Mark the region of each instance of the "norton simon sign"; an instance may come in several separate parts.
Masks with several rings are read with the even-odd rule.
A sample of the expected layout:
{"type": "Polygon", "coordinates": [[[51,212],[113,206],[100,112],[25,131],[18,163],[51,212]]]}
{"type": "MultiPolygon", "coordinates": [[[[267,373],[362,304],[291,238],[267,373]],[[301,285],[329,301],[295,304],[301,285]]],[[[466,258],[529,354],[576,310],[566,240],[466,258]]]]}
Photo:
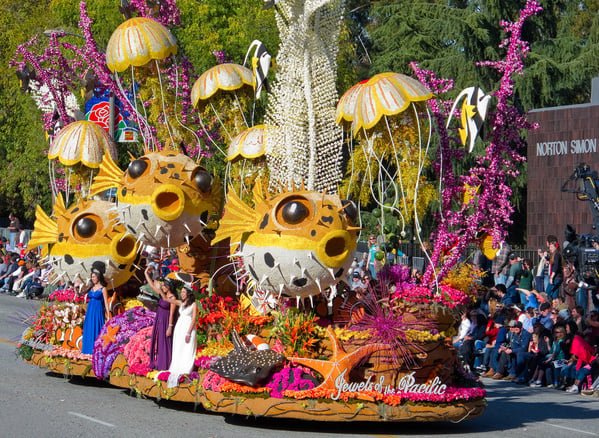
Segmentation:
{"type": "Polygon", "coordinates": [[[557,141],[541,142],[536,142],[536,155],[541,157],[545,156],[568,155],[592,153],[597,152],[597,138],[588,138],[584,139],[560,140],[557,141]]]}

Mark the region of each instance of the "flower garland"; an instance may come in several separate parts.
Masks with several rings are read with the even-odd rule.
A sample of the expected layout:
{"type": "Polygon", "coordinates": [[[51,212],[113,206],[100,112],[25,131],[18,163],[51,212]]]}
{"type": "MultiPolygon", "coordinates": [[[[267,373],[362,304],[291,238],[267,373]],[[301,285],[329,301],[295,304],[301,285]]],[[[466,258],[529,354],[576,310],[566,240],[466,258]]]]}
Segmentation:
{"type": "Polygon", "coordinates": [[[74,289],[70,288],[66,289],[59,289],[51,293],[48,298],[49,301],[67,302],[74,303],[80,303],[85,301],[85,296],[77,294],[74,289]]]}
{"type": "Polygon", "coordinates": [[[407,302],[418,304],[424,304],[428,305],[433,304],[437,304],[451,309],[469,304],[472,300],[470,296],[464,292],[447,285],[440,285],[439,289],[439,293],[435,294],[430,288],[422,286],[416,286],[402,289],[398,289],[394,292],[393,297],[407,302]]]}
{"type": "Polygon", "coordinates": [[[80,353],[82,352],[78,350],[69,349],[58,346],[55,346],[55,348],[51,350],[44,351],[44,356],[53,357],[64,357],[69,359],[78,360],[92,360],[92,355],[80,353]]]}
{"type": "Polygon", "coordinates": [[[204,377],[202,384],[202,388],[213,391],[218,392],[252,393],[266,393],[270,392],[270,388],[266,387],[261,387],[255,388],[250,386],[238,384],[230,381],[211,371],[208,371],[204,377]]]}
{"type": "Polygon", "coordinates": [[[127,343],[130,341],[131,337],[146,327],[153,325],[155,318],[155,313],[143,307],[136,307],[112,318],[103,326],[98,337],[94,343],[93,358],[92,362],[95,375],[100,379],[108,377],[114,361],[119,354],[122,353],[127,343]]]}
{"type": "Polygon", "coordinates": [[[195,360],[194,364],[196,368],[201,369],[205,369],[205,370],[209,369],[211,365],[217,361],[220,357],[218,356],[211,356],[201,355],[203,356],[198,356],[195,360]]]}

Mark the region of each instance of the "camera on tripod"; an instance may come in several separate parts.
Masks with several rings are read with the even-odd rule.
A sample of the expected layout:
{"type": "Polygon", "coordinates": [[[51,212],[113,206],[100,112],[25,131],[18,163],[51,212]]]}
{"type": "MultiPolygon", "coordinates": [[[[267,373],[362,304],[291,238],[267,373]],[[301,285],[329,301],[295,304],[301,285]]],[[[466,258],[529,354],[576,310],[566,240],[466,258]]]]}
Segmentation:
{"type": "Polygon", "coordinates": [[[563,256],[566,261],[574,265],[576,269],[582,276],[585,282],[589,279],[593,279],[593,284],[599,284],[599,237],[595,235],[585,234],[577,235],[575,228],[567,224],[565,232],[565,238],[568,243],[563,250],[563,256]]]}

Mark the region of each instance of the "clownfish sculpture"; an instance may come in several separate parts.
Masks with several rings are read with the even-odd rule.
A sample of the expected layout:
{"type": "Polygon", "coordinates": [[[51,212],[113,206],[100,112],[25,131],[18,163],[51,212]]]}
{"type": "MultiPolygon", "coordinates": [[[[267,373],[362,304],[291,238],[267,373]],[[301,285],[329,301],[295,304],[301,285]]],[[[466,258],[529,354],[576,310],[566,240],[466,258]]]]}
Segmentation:
{"type": "Polygon", "coordinates": [[[349,201],[342,202],[338,196],[304,190],[284,192],[268,198],[263,195],[261,184],[256,184],[253,191],[255,207],[251,208],[238,198],[233,191],[229,191],[227,204],[213,243],[230,238],[232,258],[237,259],[249,278],[249,287],[260,294],[277,298],[294,297],[298,300],[322,293],[328,288],[333,287],[347,275],[357,243],[357,232],[361,228],[354,226],[358,213],[354,204],[349,201]]]}
{"type": "Polygon", "coordinates": [[[54,213],[51,218],[37,205],[36,220],[28,247],[47,245],[47,258],[52,268],[52,274],[55,281],[61,280],[74,282],[78,279],[85,281],[89,279],[93,268],[102,272],[110,288],[115,288],[127,282],[135,272],[140,258],[138,253],[139,247],[134,237],[128,234],[124,226],[117,223],[117,217],[110,202],[95,200],[81,200],[69,208],[65,208],[63,197],[59,194],[54,205],[54,213]]]}
{"type": "Polygon", "coordinates": [[[131,162],[124,173],[106,154],[91,188],[92,195],[117,187],[117,197],[116,209],[120,221],[138,241],[154,247],[171,248],[187,243],[201,232],[220,202],[220,188],[207,171],[186,155],[170,150],[149,153],[131,162]]]}
{"type": "Polygon", "coordinates": [[[461,110],[461,127],[458,129],[461,141],[464,146],[468,146],[468,151],[472,152],[476,139],[480,132],[487,114],[488,107],[491,97],[490,95],[486,95],[484,91],[479,87],[473,86],[465,89],[458,95],[452,107],[446,126],[449,127],[452,117],[459,102],[463,99],[461,110]]]}

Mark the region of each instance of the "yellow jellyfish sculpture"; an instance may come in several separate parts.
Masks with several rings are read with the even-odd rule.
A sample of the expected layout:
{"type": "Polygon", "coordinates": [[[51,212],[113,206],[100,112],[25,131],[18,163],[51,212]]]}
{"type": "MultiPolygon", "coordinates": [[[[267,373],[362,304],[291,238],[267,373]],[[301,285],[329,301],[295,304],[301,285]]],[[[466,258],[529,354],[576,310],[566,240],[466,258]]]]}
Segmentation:
{"type": "Polygon", "coordinates": [[[193,85],[191,93],[191,101],[194,106],[203,111],[209,107],[212,112],[211,116],[216,118],[220,125],[221,135],[231,141],[236,133],[248,128],[249,124],[245,113],[254,92],[254,76],[251,70],[238,64],[226,63],[217,65],[209,69],[200,76],[193,85]]]}
{"type": "Polygon", "coordinates": [[[197,79],[192,88],[191,95],[191,100],[194,107],[204,104],[219,91],[233,91],[250,86],[253,90],[254,82],[254,78],[251,70],[238,64],[227,63],[214,66],[205,72],[197,79]]]}
{"type": "Polygon", "coordinates": [[[353,123],[357,97],[360,93],[362,86],[368,81],[366,80],[353,86],[343,94],[338,103],[336,111],[336,123],[345,128],[350,128],[353,123]]]}
{"type": "MultiPolygon", "coordinates": [[[[101,126],[89,121],[76,121],[62,128],[54,138],[49,148],[48,159],[53,160],[58,159],[60,163],[67,167],[70,186],[76,187],[80,184],[83,197],[87,196],[87,190],[90,185],[94,175],[93,169],[98,169],[105,154],[109,155],[114,160],[117,156],[116,147],[105,130],[101,126]]],[[[51,161],[52,174],[54,174],[53,163],[51,161]]],[[[57,195],[57,189],[53,193],[57,195]]]]}
{"type": "Polygon", "coordinates": [[[256,125],[240,133],[230,142],[227,154],[226,161],[233,161],[241,157],[248,159],[253,159],[265,155],[265,147],[266,143],[265,138],[274,133],[277,129],[275,126],[256,125]]]}
{"type": "Polygon", "coordinates": [[[353,116],[353,132],[355,136],[362,129],[372,129],[385,116],[397,115],[407,109],[410,103],[425,101],[433,97],[432,93],[418,81],[405,75],[394,73],[382,73],[374,76],[369,80],[363,83],[355,99],[356,104],[353,116]]]}
{"type": "MultiPolygon", "coordinates": [[[[350,141],[350,152],[352,159],[350,166],[350,174],[343,185],[347,195],[368,203],[371,193],[382,211],[393,211],[400,216],[400,225],[403,233],[407,223],[413,221],[418,225],[417,208],[422,212],[435,196],[433,187],[426,183],[421,171],[430,163],[427,153],[430,142],[430,117],[428,129],[421,121],[420,113],[424,111],[424,107],[417,105],[433,97],[432,93],[420,82],[405,75],[387,72],[379,74],[350,88],[342,97],[337,106],[336,119],[337,123],[351,130],[360,147],[354,152],[350,141]],[[418,197],[424,202],[417,206],[418,197]]],[[[381,215],[378,219],[384,224],[385,216],[381,215]]]]}
{"type": "Polygon", "coordinates": [[[153,60],[160,60],[177,53],[177,41],[170,31],[163,25],[150,18],[144,17],[135,17],[124,22],[114,31],[108,43],[106,51],[106,65],[113,72],[122,72],[131,66],[136,67],[142,66],[153,60]]]}
{"type": "MultiPolygon", "coordinates": [[[[161,106],[162,122],[155,128],[159,131],[165,129],[172,144],[178,144],[181,139],[176,137],[174,129],[170,126],[166,104],[168,100],[162,83],[161,72],[159,61],[177,53],[177,40],[166,27],[150,18],[144,17],[135,17],[124,22],[114,31],[108,43],[106,53],[106,62],[108,69],[114,73],[122,72],[131,67],[133,77],[134,75],[134,67],[141,67],[153,61],[153,68],[148,70],[145,75],[154,79],[145,82],[149,87],[140,87],[143,95],[144,90],[152,96],[159,95],[156,101],[161,106]]],[[[139,131],[144,143],[144,150],[151,150],[158,148],[157,141],[147,119],[140,114],[136,106],[138,92],[137,87],[132,87],[131,92],[135,97],[129,103],[133,109],[139,131]],[[150,143],[154,143],[153,148],[150,143]]],[[[144,80],[138,76],[134,80],[143,85],[144,80]]],[[[117,74],[115,74],[115,81],[120,82],[117,74]]],[[[124,92],[121,98],[128,99],[124,92]]],[[[148,100],[147,96],[140,99],[148,100]]],[[[118,84],[122,89],[122,84],[118,84]]]]}
{"type": "Polygon", "coordinates": [[[225,184],[234,188],[240,197],[246,201],[250,201],[250,193],[255,183],[259,180],[266,183],[268,179],[268,174],[265,155],[269,136],[275,135],[278,131],[278,127],[265,125],[256,125],[240,133],[230,142],[226,159],[227,163],[225,184]]]}

